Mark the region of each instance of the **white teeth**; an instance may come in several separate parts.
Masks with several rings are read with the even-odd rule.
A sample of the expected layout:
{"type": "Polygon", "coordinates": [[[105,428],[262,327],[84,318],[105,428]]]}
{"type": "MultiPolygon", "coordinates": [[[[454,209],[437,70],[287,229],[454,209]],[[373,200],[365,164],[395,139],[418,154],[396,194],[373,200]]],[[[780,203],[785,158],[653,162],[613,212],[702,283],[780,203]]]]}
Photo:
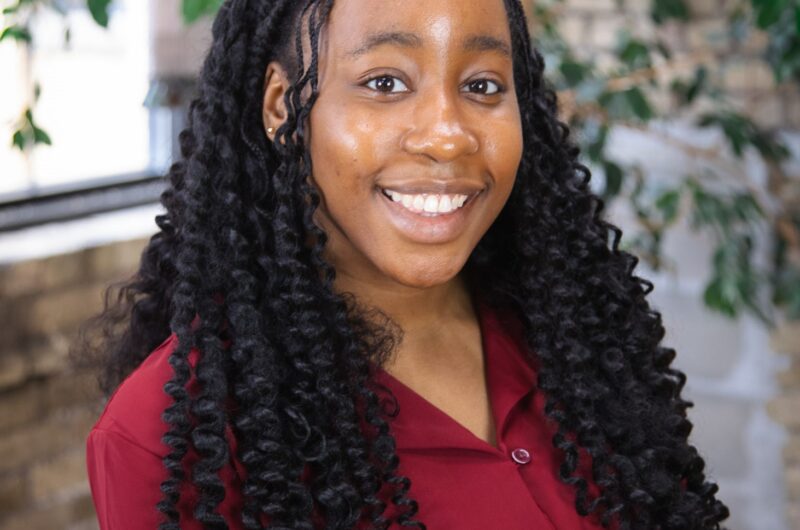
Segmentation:
{"type": "Polygon", "coordinates": [[[393,190],[385,189],[386,194],[390,196],[393,201],[401,204],[406,208],[416,213],[426,212],[429,213],[449,213],[461,207],[466,201],[469,196],[462,194],[447,195],[423,194],[416,194],[414,195],[402,194],[393,190]]]}
{"type": "Polygon", "coordinates": [[[427,212],[433,213],[438,211],[438,207],[439,203],[438,196],[430,195],[425,198],[424,204],[424,210],[427,212]]]}

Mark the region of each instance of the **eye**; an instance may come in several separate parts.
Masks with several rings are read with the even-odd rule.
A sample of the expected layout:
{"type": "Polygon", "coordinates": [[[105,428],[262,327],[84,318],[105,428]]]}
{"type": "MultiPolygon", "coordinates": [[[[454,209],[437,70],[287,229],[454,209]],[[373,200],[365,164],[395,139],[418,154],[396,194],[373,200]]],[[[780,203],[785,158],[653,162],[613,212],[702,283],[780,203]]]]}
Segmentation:
{"type": "Polygon", "coordinates": [[[389,75],[381,75],[369,79],[365,84],[365,86],[382,93],[397,93],[407,91],[408,87],[397,77],[389,75]],[[398,84],[405,90],[394,91],[398,84]],[[373,82],[375,86],[373,87],[373,82]]]}
{"type": "Polygon", "coordinates": [[[490,79],[482,78],[469,82],[466,86],[476,91],[482,95],[493,95],[504,92],[505,88],[498,83],[490,79]],[[495,88],[492,92],[492,84],[495,88]]]}

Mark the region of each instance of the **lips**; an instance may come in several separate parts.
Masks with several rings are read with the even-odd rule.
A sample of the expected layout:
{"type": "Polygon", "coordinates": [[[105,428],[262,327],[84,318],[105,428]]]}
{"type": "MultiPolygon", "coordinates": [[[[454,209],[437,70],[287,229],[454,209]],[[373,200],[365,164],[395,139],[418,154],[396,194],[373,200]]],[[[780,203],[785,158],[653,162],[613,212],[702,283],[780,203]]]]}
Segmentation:
{"type": "Polygon", "coordinates": [[[432,244],[449,242],[459,237],[466,228],[470,213],[474,206],[477,197],[481,194],[480,190],[463,186],[451,186],[445,191],[440,187],[433,190],[430,185],[423,187],[418,186],[408,186],[402,187],[386,186],[386,188],[403,193],[414,194],[439,193],[467,194],[468,198],[461,207],[447,213],[415,212],[408,209],[398,202],[394,201],[384,192],[383,188],[378,188],[377,193],[379,200],[386,210],[389,221],[405,239],[417,243],[432,244]]]}

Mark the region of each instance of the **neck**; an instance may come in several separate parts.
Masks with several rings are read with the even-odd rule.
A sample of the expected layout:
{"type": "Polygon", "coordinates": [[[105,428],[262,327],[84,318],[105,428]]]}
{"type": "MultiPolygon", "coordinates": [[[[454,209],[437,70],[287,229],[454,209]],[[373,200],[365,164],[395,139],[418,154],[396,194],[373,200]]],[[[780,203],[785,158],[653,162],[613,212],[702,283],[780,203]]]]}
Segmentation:
{"type": "Polygon", "coordinates": [[[353,293],[362,305],[379,308],[402,328],[405,336],[412,335],[433,335],[442,326],[455,320],[469,319],[474,315],[471,297],[463,271],[445,283],[425,288],[412,287],[393,282],[381,281],[361,275],[349,275],[346,270],[338,270],[334,287],[337,291],[353,293]]]}

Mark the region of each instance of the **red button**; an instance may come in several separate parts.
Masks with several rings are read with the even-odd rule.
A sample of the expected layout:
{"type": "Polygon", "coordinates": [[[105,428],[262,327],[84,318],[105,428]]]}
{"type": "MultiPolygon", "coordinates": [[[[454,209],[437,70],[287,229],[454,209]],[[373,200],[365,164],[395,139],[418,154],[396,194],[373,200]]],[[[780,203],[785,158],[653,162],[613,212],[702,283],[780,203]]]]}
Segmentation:
{"type": "Polygon", "coordinates": [[[531,455],[526,449],[522,448],[516,448],[511,452],[511,456],[514,461],[520,464],[527,464],[531,459],[531,455]]]}

